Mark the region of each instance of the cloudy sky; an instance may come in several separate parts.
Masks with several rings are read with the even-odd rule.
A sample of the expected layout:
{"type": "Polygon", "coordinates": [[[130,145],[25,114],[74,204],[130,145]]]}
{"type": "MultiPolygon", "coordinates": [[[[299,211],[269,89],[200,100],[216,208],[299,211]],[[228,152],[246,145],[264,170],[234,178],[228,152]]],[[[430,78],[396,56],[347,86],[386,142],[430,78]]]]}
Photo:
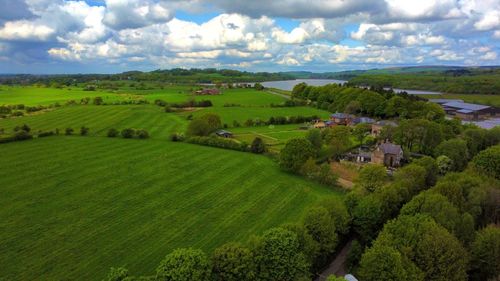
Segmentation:
{"type": "Polygon", "coordinates": [[[500,65],[500,0],[91,0],[0,0],[0,73],[106,73],[133,70],[149,70],[178,67],[212,67],[259,71],[308,70],[317,72],[408,65],[500,65]]]}

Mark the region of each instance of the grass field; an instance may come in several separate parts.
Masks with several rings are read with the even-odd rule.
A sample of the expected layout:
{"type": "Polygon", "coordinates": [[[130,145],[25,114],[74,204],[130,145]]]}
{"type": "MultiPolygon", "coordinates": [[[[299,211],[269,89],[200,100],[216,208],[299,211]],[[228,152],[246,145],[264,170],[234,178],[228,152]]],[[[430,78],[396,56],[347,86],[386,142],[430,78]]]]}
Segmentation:
{"type": "Polygon", "coordinates": [[[276,164],[268,158],[251,154],[160,140],[131,140],[100,137],[60,136],[1,145],[0,172],[0,257],[0,280],[101,280],[111,266],[125,266],[134,274],[152,274],[162,258],[173,249],[179,247],[195,247],[208,251],[228,241],[245,241],[251,234],[258,234],[270,227],[300,219],[306,207],[327,196],[340,196],[336,192],[280,171],[276,164]]]}
{"type": "Polygon", "coordinates": [[[299,130],[300,124],[291,124],[287,125],[277,125],[263,126],[249,127],[231,128],[231,131],[236,139],[250,143],[254,140],[255,137],[260,137],[268,145],[270,145],[272,150],[278,150],[284,145],[286,141],[292,138],[298,137],[302,137],[306,134],[307,130],[299,130]]]}
{"type": "Polygon", "coordinates": [[[28,124],[35,132],[39,130],[46,131],[58,128],[63,132],[66,127],[71,127],[77,132],[82,125],[90,128],[90,135],[96,135],[105,136],[109,128],[122,129],[128,128],[147,129],[152,138],[161,138],[166,139],[172,131],[184,131],[187,124],[187,120],[173,113],[165,113],[160,107],[153,105],[131,105],[109,106],[79,105],[62,107],[49,112],[17,118],[4,119],[0,119],[0,128],[6,129],[6,133],[12,131],[14,127],[19,125],[28,124]]]}

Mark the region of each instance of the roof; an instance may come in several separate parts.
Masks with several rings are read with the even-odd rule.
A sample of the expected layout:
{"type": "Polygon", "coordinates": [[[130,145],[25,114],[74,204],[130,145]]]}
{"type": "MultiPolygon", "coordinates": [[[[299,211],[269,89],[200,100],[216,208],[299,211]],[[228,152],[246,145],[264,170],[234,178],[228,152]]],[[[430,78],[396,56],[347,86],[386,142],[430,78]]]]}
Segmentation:
{"type": "Polygon", "coordinates": [[[353,118],[354,116],[350,114],[342,113],[335,113],[330,116],[334,118],[344,119],[349,118],[353,118]]]}
{"type": "Polygon", "coordinates": [[[387,120],[383,120],[376,122],[377,125],[384,126],[392,126],[396,127],[397,125],[397,123],[393,121],[387,120]]]}
{"type": "Polygon", "coordinates": [[[224,130],[219,130],[215,133],[221,135],[227,134],[231,134],[232,136],[232,133],[228,131],[224,130]]]}
{"type": "Polygon", "coordinates": [[[403,151],[402,150],[400,145],[398,145],[390,143],[383,143],[378,146],[378,148],[385,154],[399,154],[403,151]]]}
{"type": "Polygon", "coordinates": [[[353,120],[353,123],[357,124],[361,123],[368,124],[375,123],[375,120],[371,118],[365,117],[358,117],[353,120]]]}
{"type": "Polygon", "coordinates": [[[477,111],[487,109],[492,107],[489,106],[476,104],[466,103],[453,101],[451,102],[450,102],[443,104],[443,106],[456,108],[460,109],[464,109],[468,110],[477,111]]]}
{"type": "Polygon", "coordinates": [[[358,281],[358,279],[354,276],[350,274],[348,274],[344,276],[344,280],[345,279],[348,281],[358,281]]]}
{"type": "Polygon", "coordinates": [[[463,103],[465,101],[458,99],[429,99],[429,102],[440,104],[442,104],[452,102],[459,102],[463,103]]]}

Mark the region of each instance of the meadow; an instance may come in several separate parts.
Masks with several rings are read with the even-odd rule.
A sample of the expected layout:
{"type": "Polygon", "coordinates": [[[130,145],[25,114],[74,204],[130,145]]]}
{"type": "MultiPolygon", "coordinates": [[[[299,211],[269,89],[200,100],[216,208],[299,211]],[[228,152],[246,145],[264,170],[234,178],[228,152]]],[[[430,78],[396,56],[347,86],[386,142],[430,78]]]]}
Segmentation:
{"type": "MultiPolygon", "coordinates": [[[[343,196],[339,192],[282,171],[272,159],[263,156],[189,144],[169,142],[168,137],[172,132],[183,132],[188,123],[185,115],[190,113],[165,113],[162,107],[150,105],[77,105],[65,106],[23,117],[0,119],[0,127],[10,133],[15,126],[27,124],[36,132],[72,127],[77,131],[82,125],[91,128],[88,136],[56,136],[0,145],[0,218],[0,280],[102,280],[110,267],[125,266],[135,275],[152,275],[163,257],[175,248],[184,247],[200,248],[208,252],[229,241],[245,241],[251,236],[283,223],[299,221],[308,207],[329,196],[343,196]],[[109,128],[123,129],[129,127],[147,129],[152,137],[146,140],[114,138],[105,137],[109,128]]],[[[195,116],[206,112],[217,112],[226,121],[285,116],[318,114],[326,116],[327,112],[305,107],[271,108],[268,103],[284,102],[282,97],[247,89],[237,89],[216,97],[196,97],[214,100],[214,107],[192,112],[195,116]],[[242,107],[223,107],[226,102],[240,103],[242,107]]],[[[2,96],[2,102],[33,104],[63,102],[76,96],[51,96],[57,89],[33,95],[29,87],[26,93],[2,96]]],[[[271,129],[267,127],[235,128],[236,133],[258,132],[283,140],[295,135],[294,129],[299,125],[282,125],[271,129]]],[[[159,98],[169,101],[175,101],[179,88],[156,93],[141,93],[148,100],[159,98]]],[[[93,92],[83,92],[84,97],[93,92]]]]}

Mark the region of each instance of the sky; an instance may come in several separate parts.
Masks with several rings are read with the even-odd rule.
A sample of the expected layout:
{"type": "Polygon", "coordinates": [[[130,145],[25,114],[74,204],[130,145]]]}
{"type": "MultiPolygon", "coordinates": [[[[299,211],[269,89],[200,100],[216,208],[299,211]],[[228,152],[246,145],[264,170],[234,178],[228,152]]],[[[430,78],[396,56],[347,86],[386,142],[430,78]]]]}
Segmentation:
{"type": "Polygon", "coordinates": [[[0,73],[29,73],[40,74],[73,73],[114,73],[132,70],[147,71],[180,67],[185,68],[226,68],[250,71],[295,71],[300,70],[320,72],[420,65],[452,65],[463,66],[500,65],[500,0],[109,0],[0,0],[0,73]]]}

